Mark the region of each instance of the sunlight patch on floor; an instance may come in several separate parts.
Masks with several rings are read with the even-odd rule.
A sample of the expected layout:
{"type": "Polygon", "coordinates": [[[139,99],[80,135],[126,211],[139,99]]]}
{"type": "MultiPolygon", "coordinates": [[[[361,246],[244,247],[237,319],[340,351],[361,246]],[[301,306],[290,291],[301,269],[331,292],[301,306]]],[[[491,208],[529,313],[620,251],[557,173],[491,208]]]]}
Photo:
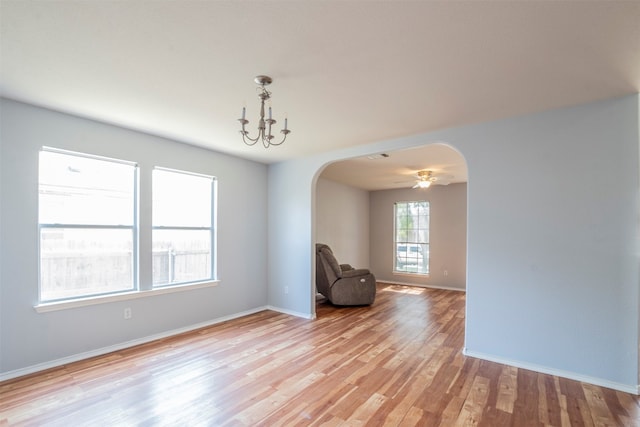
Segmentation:
{"type": "Polygon", "coordinates": [[[424,289],[415,287],[394,285],[377,290],[380,292],[392,292],[408,294],[417,295],[424,293],[424,289]]]}

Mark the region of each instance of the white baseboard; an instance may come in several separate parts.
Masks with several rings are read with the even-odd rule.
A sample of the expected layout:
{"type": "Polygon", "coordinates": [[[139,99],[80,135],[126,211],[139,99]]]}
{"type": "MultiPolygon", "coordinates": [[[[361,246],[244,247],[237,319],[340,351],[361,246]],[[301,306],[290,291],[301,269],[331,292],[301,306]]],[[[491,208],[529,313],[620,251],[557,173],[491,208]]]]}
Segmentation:
{"type": "Polygon", "coordinates": [[[224,322],[230,320],[267,310],[272,310],[268,306],[263,306],[231,315],[192,325],[140,338],[86,352],[76,354],[62,358],[3,373],[0,374],[0,381],[4,381],[26,375],[78,361],[105,354],[168,337],[224,322]]]}
{"type": "Polygon", "coordinates": [[[427,284],[420,284],[412,283],[400,282],[393,280],[383,280],[381,279],[377,282],[383,283],[387,283],[395,285],[409,286],[426,288],[437,289],[456,291],[462,292],[466,292],[466,289],[451,287],[435,285],[427,284]]]}
{"type": "Polygon", "coordinates": [[[574,372],[561,370],[519,361],[507,359],[469,350],[463,347],[463,355],[489,361],[524,369],[532,371],[555,376],[591,384],[637,395],[640,395],[640,385],[631,385],[623,384],[599,378],[592,377],[580,374],[574,372]]]}
{"type": "Polygon", "coordinates": [[[298,312],[281,308],[279,307],[271,306],[267,306],[266,309],[277,312],[293,316],[307,319],[311,320],[315,319],[315,315],[307,313],[298,312]]]}

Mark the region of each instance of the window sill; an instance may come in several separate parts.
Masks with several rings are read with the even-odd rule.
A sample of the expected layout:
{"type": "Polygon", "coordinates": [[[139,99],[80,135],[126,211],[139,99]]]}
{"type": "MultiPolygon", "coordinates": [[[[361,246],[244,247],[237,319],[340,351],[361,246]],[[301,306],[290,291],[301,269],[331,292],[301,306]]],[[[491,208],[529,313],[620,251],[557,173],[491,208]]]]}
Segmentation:
{"type": "Polygon", "coordinates": [[[392,271],[393,276],[394,275],[407,276],[414,276],[429,277],[429,273],[416,273],[412,272],[396,271],[392,271]]]}
{"type": "Polygon", "coordinates": [[[203,288],[214,287],[220,283],[219,279],[210,281],[171,286],[156,288],[149,290],[136,291],[107,295],[47,303],[43,303],[33,306],[37,313],[42,313],[68,309],[87,306],[148,297],[171,293],[187,291],[203,288]]]}

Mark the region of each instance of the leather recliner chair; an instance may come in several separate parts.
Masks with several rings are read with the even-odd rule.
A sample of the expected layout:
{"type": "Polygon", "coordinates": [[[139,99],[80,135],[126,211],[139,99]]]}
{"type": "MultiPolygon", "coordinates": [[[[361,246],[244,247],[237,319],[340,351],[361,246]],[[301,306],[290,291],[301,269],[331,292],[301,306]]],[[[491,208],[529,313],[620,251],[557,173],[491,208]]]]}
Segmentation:
{"type": "Polygon", "coordinates": [[[328,245],[319,243],[316,246],[316,285],[318,292],[324,296],[332,303],[336,305],[370,305],[374,303],[376,292],[376,285],[375,276],[367,269],[356,269],[347,264],[339,264],[328,245]]]}

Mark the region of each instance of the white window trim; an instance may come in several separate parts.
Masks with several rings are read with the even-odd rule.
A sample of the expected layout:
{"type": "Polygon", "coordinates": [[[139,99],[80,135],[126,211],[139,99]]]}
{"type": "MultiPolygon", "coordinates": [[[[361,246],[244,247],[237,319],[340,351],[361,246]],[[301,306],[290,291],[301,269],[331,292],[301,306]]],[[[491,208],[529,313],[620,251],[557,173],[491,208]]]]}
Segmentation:
{"type": "MultiPolygon", "coordinates": [[[[410,276],[414,277],[418,276],[422,278],[429,278],[431,269],[430,267],[431,257],[430,255],[427,261],[427,273],[411,272],[396,270],[396,246],[398,242],[396,241],[397,229],[396,231],[397,216],[397,212],[396,208],[398,203],[415,203],[426,202],[429,206],[429,237],[430,235],[430,215],[431,217],[430,208],[431,202],[428,200],[416,200],[414,201],[400,201],[394,203],[394,211],[393,215],[394,223],[393,248],[393,252],[392,269],[391,274],[401,276],[410,276]]],[[[429,240],[426,244],[430,246],[430,237],[429,240]]]]}
{"type": "Polygon", "coordinates": [[[42,229],[61,228],[113,229],[131,229],[133,241],[132,266],[132,289],[105,294],[95,294],[76,297],[70,297],[57,300],[48,300],[42,301],[42,288],[40,272],[40,267],[42,260],[42,255],[39,248],[38,259],[38,268],[39,272],[38,285],[38,304],[34,307],[52,305],[62,305],[79,301],[107,298],[116,295],[126,295],[135,292],[140,292],[139,285],[139,220],[138,216],[139,204],[139,166],[138,162],[74,151],[56,148],[48,146],[42,146],[40,152],[49,152],[109,162],[131,166],[134,170],[133,194],[134,194],[132,226],[127,226],[117,225],[75,224],[41,223],[38,219],[38,226],[39,238],[42,229]]]}
{"type": "Polygon", "coordinates": [[[430,275],[430,273],[426,273],[408,272],[404,272],[395,270],[391,272],[393,275],[404,276],[412,276],[429,277],[430,275]]]}
{"type": "MultiPolygon", "coordinates": [[[[187,175],[211,180],[211,223],[210,227],[195,227],[173,226],[153,226],[153,220],[151,225],[152,239],[154,230],[175,230],[179,229],[198,230],[208,230],[210,234],[211,244],[210,252],[211,274],[210,278],[203,279],[202,282],[218,282],[217,275],[217,184],[217,177],[210,175],[187,171],[159,166],[154,166],[153,170],[163,171],[187,175]]],[[[156,290],[192,284],[195,282],[183,282],[155,285],[154,286],[152,277],[151,289],[156,290]]]]}
{"type": "MultiPolygon", "coordinates": [[[[179,283],[143,289],[139,289],[139,261],[140,251],[138,239],[138,234],[140,230],[138,220],[139,198],[139,163],[97,155],[89,154],[43,146],[41,150],[67,154],[130,165],[136,168],[134,215],[135,220],[133,226],[135,247],[134,256],[134,289],[130,290],[98,295],[91,295],[51,301],[39,301],[33,307],[37,313],[44,313],[102,304],[152,297],[160,295],[217,287],[221,282],[217,277],[217,213],[216,209],[217,189],[217,178],[213,176],[156,166],[155,168],[190,175],[208,178],[212,180],[212,223],[211,227],[212,237],[212,278],[194,282],[179,283]]],[[[38,283],[38,294],[40,294],[40,283],[38,283]]],[[[54,224],[55,228],[61,224],[54,224]]]]}
{"type": "Polygon", "coordinates": [[[42,303],[35,305],[34,308],[37,313],[42,313],[70,309],[87,306],[124,301],[155,296],[165,294],[188,291],[218,286],[221,280],[207,280],[207,281],[161,287],[148,290],[138,290],[91,297],[73,299],[42,303]]]}

